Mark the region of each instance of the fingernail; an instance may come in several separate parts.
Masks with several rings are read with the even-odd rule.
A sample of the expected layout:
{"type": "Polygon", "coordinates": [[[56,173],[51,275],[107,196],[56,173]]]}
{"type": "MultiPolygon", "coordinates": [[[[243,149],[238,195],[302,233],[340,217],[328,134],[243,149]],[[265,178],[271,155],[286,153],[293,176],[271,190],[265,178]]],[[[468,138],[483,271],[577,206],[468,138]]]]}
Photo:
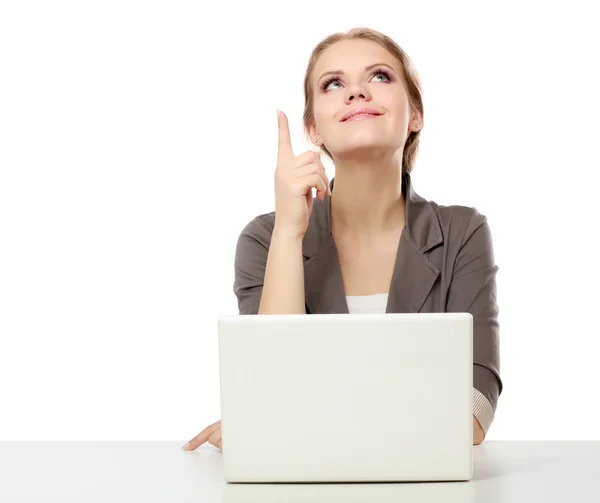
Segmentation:
{"type": "Polygon", "coordinates": [[[185,450],[190,446],[190,442],[186,443],[182,448],[184,450],[185,450]]]}

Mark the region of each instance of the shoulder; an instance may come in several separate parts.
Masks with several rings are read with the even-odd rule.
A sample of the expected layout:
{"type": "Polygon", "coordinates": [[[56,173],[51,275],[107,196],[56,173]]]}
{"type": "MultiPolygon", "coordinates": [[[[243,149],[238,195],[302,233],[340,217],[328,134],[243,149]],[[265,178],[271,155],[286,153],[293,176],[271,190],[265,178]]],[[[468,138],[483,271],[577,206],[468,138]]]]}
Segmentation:
{"type": "Polygon", "coordinates": [[[439,222],[444,240],[460,245],[464,244],[476,231],[480,231],[489,232],[489,227],[486,215],[482,213],[475,207],[456,204],[452,205],[442,205],[430,200],[429,203],[439,222]]]}
{"type": "Polygon", "coordinates": [[[240,233],[238,238],[234,256],[235,284],[235,291],[239,298],[244,289],[251,288],[260,285],[264,276],[274,224],[274,212],[258,215],[245,224],[240,233]]]}
{"type": "MultiPolygon", "coordinates": [[[[329,210],[329,197],[323,200],[313,197],[313,206],[307,229],[303,241],[303,252],[309,255],[313,255],[319,251],[324,243],[328,241],[330,233],[329,210]]],[[[271,238],[274,230],[276,211],[259,214],[250,220],[243,228],[240,235],[240,240],[244,242],[251,240],[258,242],[268,248],[270,246],[271,238]]]]}
{"type": "Polygon", "coordinates": [[[488,218],[475,207],[460,205],[440,205],[433,201],[429,202],[441,225],[446,226],[450,224],[458,224],[464,227],[469,226],[478,226],[484,223],[488,218]]]}
{"type": "Polygon", "coordinates": [[[262,244],[267,247],[269,246],[275,223],[275,211],[258,215],[251,219],[243,228],[240,233],[239,240],[252,240],[262,244]]]}

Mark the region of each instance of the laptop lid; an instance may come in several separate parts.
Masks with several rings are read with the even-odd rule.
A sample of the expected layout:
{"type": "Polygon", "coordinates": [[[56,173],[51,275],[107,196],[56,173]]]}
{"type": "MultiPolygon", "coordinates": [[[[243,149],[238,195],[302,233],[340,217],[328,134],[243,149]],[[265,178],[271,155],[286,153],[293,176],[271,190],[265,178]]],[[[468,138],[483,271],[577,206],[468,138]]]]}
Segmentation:
{"type": "Polygon", "coordinates": [[[228,482],[337,482],[469,480],[472,476],[472,381],[473,377],[472,315],[468,313],[386,313],[380,314],[255,315],[220,316],[218,320],[221,408],[222,450],[225,477],[228,482]]]}

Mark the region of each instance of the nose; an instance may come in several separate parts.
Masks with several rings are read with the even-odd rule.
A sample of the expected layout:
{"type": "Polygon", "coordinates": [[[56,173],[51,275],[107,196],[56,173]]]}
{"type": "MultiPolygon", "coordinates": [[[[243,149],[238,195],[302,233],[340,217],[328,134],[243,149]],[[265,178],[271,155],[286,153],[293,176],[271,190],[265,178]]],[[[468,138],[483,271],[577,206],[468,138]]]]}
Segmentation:
{"type": "Polygon", "coordinates": [[[368,102],[371,98],[371,97],[367,90],[361,86],[355,85],[355,86],[347,88],[346,103],[350,103],[358,97],[360,97],[368,102]]]}

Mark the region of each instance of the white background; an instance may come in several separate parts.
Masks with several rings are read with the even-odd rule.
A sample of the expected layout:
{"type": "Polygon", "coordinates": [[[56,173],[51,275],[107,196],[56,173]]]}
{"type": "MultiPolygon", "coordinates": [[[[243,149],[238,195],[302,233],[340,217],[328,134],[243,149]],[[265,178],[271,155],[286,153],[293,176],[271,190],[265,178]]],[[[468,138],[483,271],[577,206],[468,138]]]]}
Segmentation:
{"type": "Polygon", "coordinates": [[[216,321],[218,314],[238,314],[233,288],[233,255],[239,232],[255,215],[274,210],[273,177],[277,143],[276,108],[287,112],[296,154],[309,149],[300,125],[303,107],[302,80],[311,50],[326,35],[361,25],[390,35],[411,56],[422,79],[425,112],[420,151],[413,176],[415,191],[436,203],[472,205],[488,216],[495,243],[501,335],[501,373],[505,387],[488,439],[599,439],[598,374],[600,285],[597,199],[600,92],[597,23],[589,2],[486,4],[479,2],[300,2],[290,6],[253,2],[104,1],[2,2],[0,17],[0,440],[188,440],[220,417],[216,321]]]}

